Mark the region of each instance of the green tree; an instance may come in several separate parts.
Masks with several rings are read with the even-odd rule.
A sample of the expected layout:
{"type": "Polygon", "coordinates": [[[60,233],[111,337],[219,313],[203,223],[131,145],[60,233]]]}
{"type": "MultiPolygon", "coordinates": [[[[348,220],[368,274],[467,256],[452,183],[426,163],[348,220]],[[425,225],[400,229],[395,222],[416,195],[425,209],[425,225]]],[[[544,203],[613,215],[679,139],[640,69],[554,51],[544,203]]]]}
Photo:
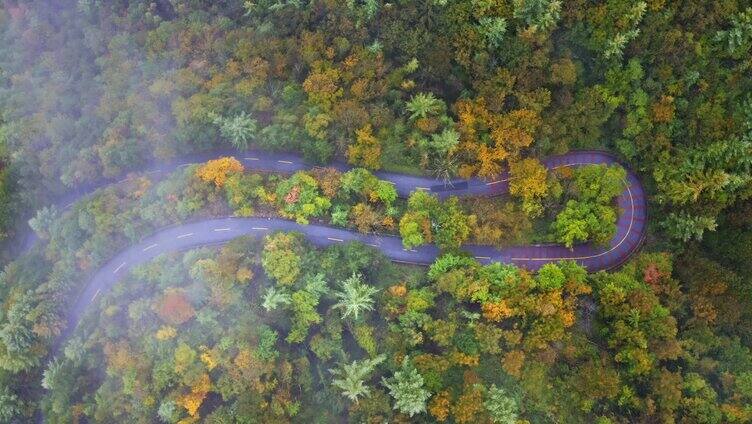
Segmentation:
{"type": "Polygon", "coordinates": [[[539,288],[546,291],[552,291],[561,289],[566,280],[566,276],[560,267],[557,264],[549,263],[542,266],[539,270],[536,277],[536,281],[539,288]]]}
{"type": "Polygon", "coordinates": [[[591,240],[599,244],[605,244],[612,238],[616,231],[616,214],[612,207],[572,200],[568,200],[564,210],[557,215],[553,227],[557,241],[570,248],[576,243],[591,240]]]}
{"type": "Polygon", "coordinates": [[[306,291],[320,298],[329,295],[329,285],[322,273],[317,273],[307,279],[304,288],[306,291]]]}
{"type": "Polygon", "coordinates": [[[390,395],[394,398],[395,402],[394,408],[411,417],[426,411],[426,403],[431,394],[429,391],[424,388],[424,379],[414,366],[408,357],[405,357],[399,370],[395,372],[392,378],[388,379],[382,379],[382,383],[390,390],[390,395]]]}
{"type": "Polygon", "coordinates": [[[735,58],[744,58],[752,46],[752,7],[748,7],[747,9],[735,15],[731,18],[731,28],[727,30],[718,31],[716,35],[716,41],[725,42],[728,54],[735,58]]]}
{"type": "Polygon", "coordinates": [[[287,305],[290,303],[291,299],[290,295],[283,290],[282,289],[278,289],[273,286],[267,288],[267,289],[262,297],[262,307],[268,312],[272,311],[281,305],[287,305]]]}
{"type": "Polygon", "coordinates": [[[220,134],[225,138],[229,140],[234,147],[240,150],[246,150],[251,142],[254,138],[257,132],[257,124],[256,120],[251,118],[244,110],[232,117],[224,117],[213,115],[213,123],[218,126],[220,130],[220,134]]]}
{"type": "Polygon", "coordinates": [[[432,212],[438,208],[439,202],[437,198],[423,191],[414,191],[408,199],[408,209],[402,217],[399,225],[403,243],[406,248],[412,248],[424,243],[433,241],[432,222],[432,212]]]}
{"type": "Polygon", "coordinates": [[[301,271],[302,252],[303,248],[300,235],[295,233],[276,233],[265,238],[265,242],[261,257],[262,266],[267,275],[275,279],[280,285],[292,285],[297,279],[301,271]]]}
{"type": "Polygon", "coordinates": [[[411,249],[425,243],[424,230],[425,226],[430,226],[430,219],[427,213],[423,212],[406,212],[400,220],[399,229],[403,246],[407,249],[411,249]]]}
{"type": "Polygon", "coordinates": [[[676,321],[666,306],[662,305],[653,288],[644,281],[645,273],[637,270],[633,266],[614,273],[599,273],[594,277],[595,297],[598,303],[598,314],[603,323],[602,333],[606,338],[609,348],[614,349],[613,359],[624,366],[626,374],[630,376],[647,376],[654,372],[659,360],[666,359],[675,359],[683,353],[676,336],[677,332],[676,321]]]}
{"type": "Polygon", "coordinates": [[[159,418],[163,421],[167,423],[173,423],[177,422],[180,416],[180,410],[177,404],[172,400],[168,399],[164,399],[160,404],[157,411],[159,418]]]}
{"type": "Polygon", "coordinates": [[[351,316],[356,320],[358,320],[362,312],[373,310],[374,301],[373,297],[379,290],[371,286],[364,282],[362,275],[358,274],[353,274],[341,283],[342,291],[336,291],[334,294],[338,301],[333,307],[335,309],[342,309],[342,317],[346,319],[351,316]]]}
{"type": "Polygon", "coordinates": [[[476,221],[476,217],[465,213],[460,208],[458,199],[455,197],[450,197],[438,208],[434,212],[435,239],[438,246],[444,250],[456,250],[469,238],[476,221]]]}
{"type": "Polygon", "coordinates": [[[45,207],[41,209],[37,210],[35,217],[31,218],[28,222],[29,225],[40,238],[45,239],[49,239],[51,234],[54,230],[55,221],[59,218],[59,213],[56,207],[54,206],[45,207]]]}
{"type": "Polygon", "coordinates": [[[308,224],[308,218],[320,216],[330,209],[331,203],[329,199],[321,194],[316,180],[311,176],[304,172],[297,172],[294,175],[278,184],[276,189],[277,201],[282,215],[289,218],[294,218],[299,224],[308,224]]]}
{"type": "Polygon", "coordinates": [[[602,204],[608,204],[624,190],[626,186],[626,171],[620,165],[610,165],[598,164],[596,165],[588,165],[580,167],[575,170],[575,189],[580,199],[587,202],[592,202],[602,204]]]}
{"type": "Polygon", "coordinates": [[[485,407],[491,418],[492,422],[500,424],[516,424],[518,417],[518,406],[516,401],[508,395],[504,389],[498,387],[494,384],[487,390],[486,399],[483,404],[485,407]]]}
{"type": "Polygon", "coordinates": [[[431,152],[440,157],[445,156],[455,149],[459,142],[460,136],[458,132],[452,128],[445,128],[439,133],[431,134],[431,140],[429,144],[431,152]]]}
{"type": "Polygon", "coordinates": [[[235,215],[245,217],[252,216],[254,212],[254,202],[259,196],[259,189],[262,188],[263,178],[259,175],[251,174],[249,175],[237,173],[230,176],[225,183],[224,187],[227,199],[230,206],[233,210],[235,215]]]}
{"type": "Polygon", "coordinates": [[[528,28],[534,31],[546,32],[554,28],[560,17],[561,9],[561,2],[558,0],[513,0],[514,10],[514,17],[521,20],[528,28]]]}
{"type": "Polygon", "coordinates": [[[322,319],[316,309],[320,301],[321,297],[327,295],[329,291],[328,284],[325,280],[323,274],[318,273],[307,279],[303,289],[293,293],[291,297],[289,307],[292,312],[292,327],[286,339],[287,343],[299,343],[305,340],[312,325],[320,323],[322,319]]]}
{"type": "Polygon", "coordinates": [[[23,403],[16,394],[11,391],[10,387],[2,386],[0,389],[0,422],[14,422],[14,420],[18,419],[22,411],[23,403]]]}
{"type": "Polygon", "coordinates": [[[418,93],[413,95],[406,105],[406,110],[410,113],[409,118],[412,120],[422,119],[431,116],[435,116],[443,113],[446,107],[443,101],[435,97],[433,93],[418,93]]]}
{"type": "Polygon", "coordinates": [[[332,211],[331,216],[331,221],[333,225],[344,227],[348,225],[349,212],[349,208],[344,205],[335,205],[332,211]]]}
{"type": "Polygon", "coordinates": [[[299,343],[305,340],[312,325],[321,322],[321,317],[316,310],[319,302],[319,296],[306,290],[302,290],[292,293],[290,307],[293,313],[292,322],[292,327],[286,339],[287,343],[299,343]]]}
{"type": "MultiPolygon", "coordinates": [[[[0,239],[5,238],[13,224],[13,218],[18,202],[17,195],[13,177],[8,166],[4,166],[0,171],[0,239]]],[[[4,129],[0,124],[0,161],[5,162],[4,153],[4,129]]]]}
{"type": "Polygon", "coordinates": [[[338,369],[329,369],[333,376],[332,385],[341,390],[341,394],[357,404],[359,399],[370,395],[370,389],[365,383],[377,365],[384,361],[385,355],[380,355],[372,359],[366,359],[359,361],[356,360],[349,364],[345,363],[339,365],[338,369]]]}
{"type": "Polygon", "coordinates": [[[686,212],[675,213],[671,212],[662,224],[670,236],[676,239],[686,242],[693,239],[698,240],[702,240],[703,236],[706,231],[714,231],[717,227],[716,219],[708,216],[694,216],[686,212]]]}
{"type": "Polygon", "coordinates": [[[260,358],[267,361],[276,359],[279,355],[279,353],[276,349],[276,345],[278,337],[278,332],[263,324],[259,332],[258,343],[258,354],[260,358]]]}
{"type": "Polygon", "coordinates": [[[6,321],[0,328],[0,368],[13,372],[29,369],[39,364],[41,359],[38,352],[33,348],[38,345],[38,338],[32,330],[33,323],[27,320],[33,309],[31,294],[25,294],[16,299],[6,313],[6,321]]]}
{"type": "Polygon", "coordinates": [[[380,180],[369,171],[363,168],[355,168],[343,174],[341,180],[341,190],[340,197],[355,198],[365,201],[372,202],[382,202],[386,207],[390,207],[397,198],[397,193],[396,189],[392,183],[384,180],[380,180]]]}
{"type": "Polygon", "coordinates": [[[440,248],[447,250],[454,250],[459,248],[469,237],[476,223],[476,217],[465,213],[460,207],[457,197],[451,197],[442,203],[434,196],[423,191],[416,191],[411,194],[408,200],[408,209],[400,221],[400,233],[403,239],[403,245],[407,248],[411,248],[426,242],[435,241],[440,248]]]}
{"type": "Polygon", "coordinates": [[[482,33],[489,48],[497,48],[501,46],[504,37],[507,30],[507,23],[506,19],[499,17],[484,16],[478,20],[479,31],[482,33]]]}

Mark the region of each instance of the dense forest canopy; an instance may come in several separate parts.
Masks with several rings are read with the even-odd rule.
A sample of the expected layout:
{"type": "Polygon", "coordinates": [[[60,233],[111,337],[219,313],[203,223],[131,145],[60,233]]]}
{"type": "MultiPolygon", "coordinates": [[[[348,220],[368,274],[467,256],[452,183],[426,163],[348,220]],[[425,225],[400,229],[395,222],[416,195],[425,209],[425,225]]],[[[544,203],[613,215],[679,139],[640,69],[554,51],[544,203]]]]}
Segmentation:
{"type": "Polygon", "coordinates": [[[752,2],[743,0],[134,0],[5,0],[0,13],[0,422],[27,422],[42,417],[49,422],[267,422],[722,423],[752,422],[752,64],[752,2]],[[93,299],[80,325],[66,330],[70,309],[98,269],[118,252],[165,226],[225,215],[272,217],[372,234],[399,235],[406,251],[434,244],[441,254],[428,268],[392,264],[374,248],[355,243],[318,250],[297,233],[278,233],[165,256],[130,270],[112,290],[93,299]],[[649,227],[642,251],[619,269],[589,274],[575,262],[551,262],[535,273],[509,264],[479,262],[462,249],[470,244],[504,247],[548,243],[608,247],[623,211],[615,200],[625,189],[626,168],[636,172],[649,197],[649,227]],[[441,197],[423,189],[401,197],[379,171],[436,177],[440,182],[473,177],[492,184],[506,171],[509,197],[441,197]],[[235,158],[233,151],[295,152],[312,167],[295,172],[265,172],[235,158]],[[622,164],[547,168],[543,159],[575,150],[605,150],[622,164]],[[162,174],[145,172],[151,165],[216,153],[212,158],[162,174]]]}

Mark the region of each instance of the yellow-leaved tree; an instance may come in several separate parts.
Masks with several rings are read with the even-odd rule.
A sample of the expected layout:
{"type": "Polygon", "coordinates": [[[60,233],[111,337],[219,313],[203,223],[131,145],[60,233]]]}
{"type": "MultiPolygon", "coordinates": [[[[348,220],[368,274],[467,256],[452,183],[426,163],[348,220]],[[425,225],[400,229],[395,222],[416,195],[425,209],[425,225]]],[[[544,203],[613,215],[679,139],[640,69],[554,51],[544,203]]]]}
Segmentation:
{"type": "Polygon", "coordinates": [[[180,403],[187,411],[191,417],[196,417],[200,407],[207,395],[212,389],[212,384],[208,374],[204,372],[191,387],[191,392],[180,397],[180,403]]]}
{"type": "Polygon", "coordinates": [[[206,182],[212,182],[218,187],[223,187],[229,176],[236,173],[241,173],[244,171],[244,167],[239,161],[232,157],[224,157],[209,161],[203,165],[196,171],[196,175],[202,180],[206,182]]]}
{"type": "Polygon", "coordinates": [[[349,163],[369,169],[373,170],[381,168],[381,146],[380,141],[373,135],[372,126],[369,124],[356,131],[356,139],[355,143],[348,146],[348,150],[347,154],[349,163]]]}
{"type": "Polygon", "coordinates": [[[547,170],[537,159],[530,158],[510,163],[510,177],[509,186],[510,194],[522,199],[522,206],[525,213],[532,218],[540,216],[543,211],[542,201],[548,193],[547,176],[547,170]]]}

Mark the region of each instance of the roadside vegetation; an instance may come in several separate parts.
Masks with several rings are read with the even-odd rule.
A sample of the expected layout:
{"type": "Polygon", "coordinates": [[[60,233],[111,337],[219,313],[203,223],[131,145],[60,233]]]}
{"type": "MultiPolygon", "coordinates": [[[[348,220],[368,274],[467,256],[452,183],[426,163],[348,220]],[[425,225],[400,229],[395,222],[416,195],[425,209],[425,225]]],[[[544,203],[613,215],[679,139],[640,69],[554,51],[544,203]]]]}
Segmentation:
{"type": "Polygon", "coordinates": [[[31,423],[42,414],[47,422],[249,423],[410,422],[529,424],[570,423],[622,424],[644,422],[716,424],[752,422],[752,63],[752,5],[743,0],[346,0],[129,0],[7,0],[0,8],[0,422],[31,423]],[[223,246],[169,254],[131,271],[112,291],[100,294],[69,340],[60,340],[72,305],[95,271],[116,253],[161,228],[195,219],[230,215],[280,217],[298,222],[400,236],[406,250],[434,242],[442,253],[428,268],[400,266],[362,244],[343,244],[317,251],[298,233],[239,239],[223,246]],[[543,243],[608,245],[621,212],[615,199],[624,189],[626,170],[615,164],[546,169],[543,158],[579,149],[609,151],[640,178],[647,194],[650,220],[642,252],[619,269],[588,274],[576,263],[550,263],[535,274],[508,264],[480,264],[462,251],[469,243],[502,247],[543,243]],[[440,198],[421,190],[401,199],[392,185],[374,175],[380,170],[435,177],[440,181],[474,177],[490,182],[508,170],[509,197],[440,198]],[[286,175],[247,169],[227,153],[249,149],[298,153],[317,168],[286,175]],[[215,159],[161,176],[141,173],[146,164],[217,151],[215,159]],[[65,206],[59,199],[119,180],[65,206]],[[329,167],[334,159],[355,167],[346,173],[329,167]]]}
{"type": "Polygon", "coordinates": [[[208,422],[398,422],[515,423],[544,421],[553,412],[567,422],[616,423],[626,414],[642,417],[675,417],[702,422],[743,422],[751,416],[747,406],[750,352],[742,347],[737,333],[725,333],[721,328],[738,321],[721,313],[733,309],[725,298],[707,297],[708,309],[693,309],[702,286],[693,286],[688,294],[679,293],[669,255],[643,253],[618,272],[590,275],[571,261],[547,265],[536,275],[503,263],[483,266],[471,258],[446,254],[427,269],[394,265],[375,250],[359,244],[336,245],[323,250],[312,249],[301,235],[279,233],[263,238],[239,238],[218,249],[206,248],[166,255],[136,269],[94,303],[59,357],[47,365],[42,381],[47,391],[41,404],[50,423],[128,420],[171,423],[208,422]]]}

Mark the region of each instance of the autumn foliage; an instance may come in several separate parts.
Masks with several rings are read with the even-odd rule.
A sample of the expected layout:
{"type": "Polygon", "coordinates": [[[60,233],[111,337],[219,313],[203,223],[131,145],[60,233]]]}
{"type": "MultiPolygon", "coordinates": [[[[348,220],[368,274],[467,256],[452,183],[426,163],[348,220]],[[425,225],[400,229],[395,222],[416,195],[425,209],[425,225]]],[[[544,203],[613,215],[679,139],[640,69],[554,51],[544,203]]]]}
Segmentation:
{"type": "Polygon", "coordinates": [[[179,325],[184,323],[190,319],[195,315],[195,310],[187,298],[184,292],[179,290],[171,290],[166,292],[157,306],[157,313],[163,320],[169,324],[175,325],[179,325]]]}
{"type": "Polygon", "coordinates": [[[368,169],[379,169],[381,166],[380,162],[381,152],[381,145],[378,139],[374,136],[370,124],[356,131],[356,142],[348,147],[347,155],[350,163],[355,165],[364,167],[368,169]]]}
{"type": "Polygon", "coordinates": [[[232,157],[222,157],[222,158],[211,160],[197,169],[196,174],[203,181],[212,183],[218,187],[223,187],[229,176],[236,173],[242,173],[244,169],[243,165],[236,159],[232,157]]]}

